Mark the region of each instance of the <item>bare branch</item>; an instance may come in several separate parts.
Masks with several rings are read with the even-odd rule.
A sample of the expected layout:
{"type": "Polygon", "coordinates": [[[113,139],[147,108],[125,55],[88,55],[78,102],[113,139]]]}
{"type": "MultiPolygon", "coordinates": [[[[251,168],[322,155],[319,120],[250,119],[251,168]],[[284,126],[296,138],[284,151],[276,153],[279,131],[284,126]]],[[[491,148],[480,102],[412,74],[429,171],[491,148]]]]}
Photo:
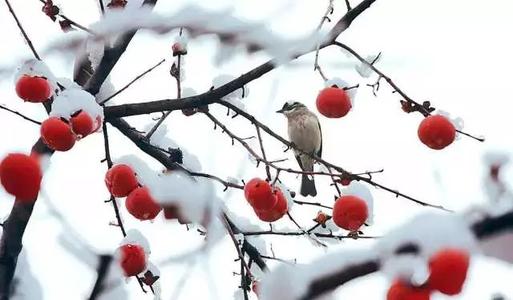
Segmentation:
{"type": "Polygon", "coordinates": [[[166,61],[166,59],[162,59],[162,60],[142,73],[137,76],[123,87],[117,91],[113,94],[99,102],[100,105],[103,105],[110,100],[118,95],[124,91],[134,83],[136,82],[147,74],[149,73],[166,61]]]}
{"type": "MultiPolygon", "coordinates": [[[[301,299],[305,300],[314,298],[320,295],[333,290],[342,285],[354,279],[371,274],[380,270],[382,262],[378,258],[353,264],[351,264],[344,269],[337,270],[333,273],[317,278],[311,282],[307,292],[301,299]]],[[[513,230],[513,210],[498,216],[490,216],[474,223],[470,227],[477,239],[486,239],[503,232],[513,230]]],[[[397,255],[414,254],[418,253],[419,247],[414,244],[408,243],[402,246],[399,246],[396,252],[397,255]]]]}
{"type": "Polygon", "coordinates": [[[2,105],[0,105],[0,109],[5,110],[21,117],[26,120],[38,125],[41,125],[41,122],[35,120],[24,115],[17,111],[15,111],[6,107],[2,105]]]}
{"type": "MultiPolygon", "coordinates": [[[[424,105],[422,105],[411,98],[394,83],[391,78],[386,75],[374,66],[373,62],[368,62],[354,50],[348,46],[342,43],[335,41],[333,44],[349,52],[359,60],[373,70],[379,77],[377,83],[372,87],[376,86],[379,87],[379,79],[383,78],[392,88],[396,92],[403,97],[405,101],[411,105],[411,111],[417,111],[421,113],[425,117],[431,115],[431,111],[424,105]]],[[[459,130],[455,130],[458,132],[466,136],[481,142],[484,142],[484,138],[477,137],[459,130]]]]}
{"type": "Polygon", "coordinates": [[[341,173],[341,175],[353,179],[351,180],[363,181],[375,187],[380,188],[397,196],[397,197],[401,197],[421,205],[448,211],[448,210],[441,206],[432,204],[419,200],[395,190],[382,185],[364,176],[353,174],[342,168],[326,161],[314,154],[303,151],[279,135],[262,123],[258,121],[255,117],[232,104],[222,100],[218,100],[217,102],[231,109],[241,116],[243,117],[253,124],[257,125],[264,131],[289,148],[295,149],[297,151],[312,158],[316,161],[341,173]]]}
{"type": "Polygon", "coordinates": [[[34,57],[39,60],[41,60],[41,59],[34,46],[32,42],[28,36],[22,25],[14,11],[9,1],[10,0],[5,0],[6,5],[7,5],[10,12],[13,17],[27,44],[32,52],[34,57]]]}

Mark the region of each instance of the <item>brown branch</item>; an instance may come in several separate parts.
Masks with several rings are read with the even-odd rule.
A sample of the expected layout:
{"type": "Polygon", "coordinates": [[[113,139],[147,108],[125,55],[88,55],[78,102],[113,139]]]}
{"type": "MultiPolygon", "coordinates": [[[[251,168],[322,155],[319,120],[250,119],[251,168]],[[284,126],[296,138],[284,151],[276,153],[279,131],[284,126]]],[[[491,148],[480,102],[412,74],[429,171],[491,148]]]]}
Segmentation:
{"type": "MultiPolygon", "coordinates": [[[[317,278],[311,282],[306,293],[301,299],[313,299],[320,295],[333,290],[350,281],[379,271],[382,263],[378,258],[366,261],[352,264],[346,267],[329,274],[324,275],[317,278]]],[[[477,239],[484,240],[507,231],[513,230],[513,210],[498,216],[489,216],[469,226],[477,239]]],[[[407,243],[398,247],[395,255],[414,254],[418,253],[419,247],[415,244],[407,243]]]]}
{"type": "MultiPolygon", "coordinates": [[[[371,69],[377,74],[379,75],[378,81],[375,85],[379,86],[379,79],[384,79],[396,93],[397,93],[406,101],[412,106],[414,111],[418,111],[420,113],[425,117],[431,115],[431,111],[425,106],[417,102],[410,97],[394,83],[392,79],[377,68],[376,68],[372,62],[368,62],[360,55],[354,50],[348,46],[342,43],[334,41],[333,45],[337,46],[349,52],[360,61],[366,65],[371,69]]],[[[481,142],[484,142],[484,138],[477,137],[462,131],[456,130],[457,132],[462,134],[466,136],[481,142]]]]}
{"type": "Polygon", "coordinates": [[[5,0],[6,5],[7,5],[11,15],[12,15],[15,21],[25,40],[27,44],[32,52],[34,57],[39,60],[41,60],[41,59],[34,46],[32,42],[25,31],[22,25],[14,11],[9,1],[10,0],[5,0]]]}
{"type": "MultiPolygon", "coordinates": [[[[255,125],[255,128],[257,133],[257,137],[259,142],[260,148],[262,154],[262,158],[265,162],[265,168],[268,180],[271,181],[272,175],[271,177],[270,168],[270,164],[271,164],[267,159],[263,142],[260,129],[259,127],[255,125]]],[[[278,172],[280,171],[279,169],[278,172]]]]}
{"type": "Polygon", "coordinates": [[[129,87],[147,74],[149,73],[166,61],[166,59],[162,59],[162,60],[153,66],[138,75],[132,80],[123,87],[108,97],[99,102],[100,105],[104,105],[104,104],[118,95],[124,91],[129,87]]]}
{"type": "Polygon", "coordinates": [[[24,115],[17,111],[10,109],[9,108],[2,105],[0,105],[0,109],[7,111],[19,116],[24,119],[38,125],[41,125],[41,122],[35,120],[24,115]]]}
{"type": "MultiPolygon", "coordinates": [[[[139,103],[133,103],[114,106],[106,107],[104,111],[105,117],[108,119],[159,112],[185,109],[190,108],[196,108],[214,103],[219,99],[241,88],[250,82],[260,77],[274,69],[278,64],[275,60],[270,60],[222,86],[199,95],[180,99],[167,99],[155,101],[139,103]]],[[[334,28],[328,34],[327,40],[320,45],[320,50],[332,44],[338,35],[348,28],[351,23],[355,19],[369,7],[376,0],[363,0],[360,4],[344,15],[334,28]]],[[[294,59],[309,53],[317,49],[313,48],[296,54],[291,57],[294,59]]],[[[94,94],[98,91],[92,87],[88,89],[94,92],[94,94]]]]}
{"type": "MultiPolygon", "coordinates": [[[[84,26],[81,25],[64,15],[60,13],[60,9],[59,8],[59,12],[57,15],[61,17],[62,19],[66,21],[71,25],[88,33],[92,35],[94,35],[96,34],[89,29],[84,26]]],[[[45,5],[48,3],[44,0],[38,0],[45,5]]]]}
{"type": "MultiPolygon", "coordinates": [[[[375,187],[380,188],[397,196],[397,197],[401,197],[421,205],[449,211],[442,206],[430,204],[407,195],[378,183],[369,178],[359,175],[353,174],[340,167],[326,161],[314,154],[303,151],[276,133],[264,124],[258,121],[255,117],[232,104],[222,100],[218,100],[217,102],[222,105],[231,109],[239,115],[243,117],[253,124],[257,125],[264,131],[286,146],[290,149],[294,149],[299,152],[312,158],[318,162],[341,173],[342,177],[350,178],[352,180],[363,181],[375,187]]],[[[328,173],[330,175],[334,175],[329,173],[328,173]]]]}
{"type": "MultiPolygon", "coordinates": [[[[181,90],[182,92],[181,83],[181,79],[182,73],[181,75],[182,63],[182,55],[178,53],[177,58],[177,64],[175,68],[174,62],[171,67],[170,72],[171,76],[175,78],[176,83],[177,95],[177,99],[183,98],[182,97],[182,95],[181,90]]],[[[171,113],[173,111],[166,111],[162,116],[152,128],[148,132],[146,136],[149,138],[155,133],[158,128],[166,119],[171,113]]],[[[179,35],[182,36],[183,32],[183,28],[180,28],[180,30],[179,35]]]]}
{"type": "MultiPolygon", "coordinates": [[[[316,30],[317,34],[322,28],[323,24],[327,21],[329,22],[330,20],[328,16],[329,15],[333,14],[334,10],[334,6],[333,4],[334,0],[328,0],[328,5],[326,10],[316,30]]],[[[321,44],[322,43],[318,42],[316,47],[315,54],[314,67],[314,71],[318,71],[323,80],[326,81],[328,80],[324,73],[323,72],[319,64],[319,53],[321,44]]]]}
{"type": "Polygon", "coordinates": [[[316,206],[329,209],[333,209],[332,207],[324,205],[318,202],[311,202],[296,200],[294,200],[294,204],[295,203],[299,205],[305,205],[316,206]]]}
{"type": "Polygon", "coordinates": [[[105,9],[104,5],[103,0],[98,0],[99,5],[101,13],[103,14],[105,13],[105,9]]]}
{"type": "MultiPolygon", "coordinates": [[[[105,50],[102,58],[99,65],[92,76],[84,87],[86,91],[95,96],[99,91],[102,85],[114,67],[121,56],[125,51],[135,34],[136,34],[137,30],[132,30],[122,35],[116,42],[114,46],[105,50]]],[[[154,6],[158,0],[144,0],[143,5],[147,5],[154,6]]]]}
{"type": "Polygon", "coordinates": [[[333,43],[339,35],[349,27],[356,18],[373,4],[377,0],[365,0],[360,2],[357,6],[348,11],[336,24],[333,28],[328,34],[325,44],[329,45],[333,43]]]}
{"type": "Polygon", "coordinates": [[[356,236],[350,235],[335,235],[332,233],[315,233],[307,231],[296,231],[286,232],[267,230],[269,231],[262,231],[242,232],[246,236],[254,236],[267,235],[290,236],[302,236],[312,234],[320,238],[327,238],[340,240],[345,239],[375,239],[380,237],[370,236],[364,236],[360,235],[356,236]]]}
{"type": "MultiPolygon", "coordinates": [[[[109,170],[113,165],[110,154],[110,149],[109,142],[108,131],[105,121],[103,124],[103,132],[104,142],[105,154],[107,165],[107,170],[109,170]]],[[[119,209],[116,198],[115,197],[111,195],[109,203],[110,202],[111,202],[114,210],[116,219],[117,225],[120,229],[123,235],[123,237],[126,237],[126,231],[120,215],[119,209]]]]}
{"type": "MultiPolygon", "coordinates": [[[[36,201],[34,198],[33,201],[15,201],[8,218],[3,224],[3,232],[0,239],[0,299],[9,299],[9,295],[12,281],[16,267],[18,256],[22,249],[22,239],[27,226],[36,201]]],[[[50,149],[39,139],[32,148],[33,153],[44,155],[51,155],[54,151],[50,149]]]]}
{"type": "Polygon", "coordinates": [[[181,165],[172,160],[168,154],[157,146],[152,145],[144,135],[134,130],[127,122],[122,119],[115,119],[110,121],[110,124],[115,127],[124,135],[132,141],[138,148],[158,161],[169,170],[181,170],[188,173],[190,176],[208,178],[216,181],[222,184],[227,188],[243,189],[243,186],[238,184],[226,181],[216,176],[209,174],[197,172],[193,172],[186,169],[181,165]]]}
{"type": "MultiPolygon", "coordinates": [[[[251,259],[253,261],[257,264],[262,271],[267,271],[268,269],[267,264],[266,264],[257,248],[255,247],[245,239],[242,246],[242,249],[251,259]]],[[[234,234],[242,233],[242,231],[225,215],[226,220],[234,234]]]]}
{"type": "Polygon", "coordinates": [[[253,277],[251,270],[245,260],[243,253],[237,240],[234,235],[234,233],[228,222],[226,218],[226,216],[223,216],[222,220],[225,227],[235,247],[238,254],[238,256],[250,277],[253,277]]]}
{"type": "Polygon", "coordinates": [[[97,271],[97,278],[90,296],[88,300],[96,300],[101,294],[105,287],[104,285],[108,272],[110,266],[112,262],[113,258],[111,255],[101,255],[97,271]]]}

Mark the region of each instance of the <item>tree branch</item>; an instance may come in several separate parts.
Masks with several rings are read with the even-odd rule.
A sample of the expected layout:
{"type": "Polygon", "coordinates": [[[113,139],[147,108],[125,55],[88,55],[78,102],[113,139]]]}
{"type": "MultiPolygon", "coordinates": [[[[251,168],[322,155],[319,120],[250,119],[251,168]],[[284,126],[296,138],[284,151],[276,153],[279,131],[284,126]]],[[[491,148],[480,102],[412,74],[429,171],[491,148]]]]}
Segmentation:
{"type": "MultiPolygon", "coordinates": [[[[379,88],[379,81],[382,77],[388,83],[393,90],[403,97],[405,101],[409,103],[413,108],[414,111],[418,111],[420,113],[425,117],[430,116],[432,112],[426,106],[422,105],[414,100],[410,97],[395,84],[391,78],[375,67],[373,62],[368,62],[360,55],[354,50],[348,46],[342,43],[334,41],[333,45],[337,46],[347,51],[357,58],[361,62],[367,66],[379,75],[378,81],[373,86],[377,85],[379,88]]],[[[459,133],[478,141],[484,142],[485,139],[467,133],[460,130],[455,130],[459,133]]]]}
{"type": "MultiPolygon", "coordinates": [[[[0,300],[9,299],[10,288],[16,267],[18,256],[22,249],[22,239],[30,218],[36,199],[32,201],[15,201],[9,216],[3,225],[3,232],[0,241],[0,300]]],[[[39,139],[34,145],[32,149],[33,153],[44,155],[51,155],[54,151],[50,149],[39,139]]]]}
{"type": "Polygon", "coordinates": [[[22,25],[14,11],[9,1],[10,0],[5,0],[5,2],[18,27],[24,38],[26,42],[33,54],[36,59],[41,60],[41,59],[34,46],[32,42],[25,31],[22,25]]]}
{"type": "Polygon", "coordinates": [[[90,296],[88,300],[96,300],[100,295],[104,289],[104,283],[108,273],[109,267],[112,262],[113,258],[111,255],[101,255],[97,272],[97,279],[94,286],[90,296]]]}
{"type": "MultiPolygon", "coordinates": [[[[117,118],[127,116],[146,114],[157,112],[178,110],[190,108],[196,108],[214,103],[219,99],[241,88],[245,85],[271,71],[277,66],[277,61],[271,60],[251,70],[226,84],[205,93],[196,96],[179,99],[167,99],[156,101],[140,103],[135,103],[106,107],[104,112],[107,119],[117,118]]],[[[333,29],[329,32],[325,41],[318,48],[322,49],[328,46],[344,31],[348,28],[352,21],[367,9],[376,0],[365,0],[344,15],[333,29]]],[[[292,56],[292,60],[316,50],[315,47],[298,53],[292,56]]],[[[95,91],[95,89],[90,90],[95,91]]]]}
{"type": "MultiPolygon", "coordinates": [[[[123,53],[124,53],[130,42],[138,30],[133,30],[122,35],[117,41],[114,47],[106,49],[102,58],[99,65],[92,76],[87,83],[84,88],[86,91],[95,96],[99,91],[102,85],[123,53]]],[[[143,5],[149,5],[154,6],[158,0],[144,0],[143,5]]]]}
{"type": "MultiPolygon", "coordinates": [[[[301,299],[303,300],[312,299],[320,295],[333,290],[346,283],[354,279],[371,274],[380,270],[382,262],[378,259],[374,259],[368,261],[352,264],[331,274],[320,277],[311,282],[307,292],[301,299]]],[[[501,215],[492,217],[488,217],[476,222],[470,226],[472,231],[477,239],[483,240],[503,232],[513,230],[513,211],[509,211],[501,215]]],[[[396,255],[411,254],[417,254],[420,248],[414,244],[408,243],[397,248],[396,255]]]]}

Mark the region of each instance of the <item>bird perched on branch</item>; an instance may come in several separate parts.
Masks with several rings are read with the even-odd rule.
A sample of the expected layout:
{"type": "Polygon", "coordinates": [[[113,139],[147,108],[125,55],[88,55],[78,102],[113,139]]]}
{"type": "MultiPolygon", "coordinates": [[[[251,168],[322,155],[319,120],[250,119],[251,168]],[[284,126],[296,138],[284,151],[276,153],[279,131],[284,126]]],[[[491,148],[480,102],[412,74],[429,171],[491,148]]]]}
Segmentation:
{"type": "MultiPolygon", "coordinates": [[[[294,153],[300,167],[304,171],[309,172],[313,172],[314,163],[314,159],[304,153],[314,154],[320,158],[322,151],[322,134],[320,124],[316,115],[300,102],[286,102],[283,106],[277,113],[282,113],[288,118],[288,133],[290,141],[299,149],[306,153],[294,149],[294,153]]],[[[300,191],[301,195],[306,196],[316,196],[317,193],[314,180],[313,175],[303,174],[300,191]]]]}

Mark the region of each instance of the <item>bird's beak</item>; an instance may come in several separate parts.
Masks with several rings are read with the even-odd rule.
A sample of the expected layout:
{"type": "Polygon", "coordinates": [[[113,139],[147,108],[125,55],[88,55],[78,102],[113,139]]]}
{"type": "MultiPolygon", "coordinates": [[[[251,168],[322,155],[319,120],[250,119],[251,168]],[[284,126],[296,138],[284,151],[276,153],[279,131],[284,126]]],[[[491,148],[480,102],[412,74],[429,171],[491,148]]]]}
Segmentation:
{"type": "Polygon", "coordinates": [[[283,113],[284,112],[283,109],[279,109],[281,110],[276,111],[276,113],[283,113]]]}

